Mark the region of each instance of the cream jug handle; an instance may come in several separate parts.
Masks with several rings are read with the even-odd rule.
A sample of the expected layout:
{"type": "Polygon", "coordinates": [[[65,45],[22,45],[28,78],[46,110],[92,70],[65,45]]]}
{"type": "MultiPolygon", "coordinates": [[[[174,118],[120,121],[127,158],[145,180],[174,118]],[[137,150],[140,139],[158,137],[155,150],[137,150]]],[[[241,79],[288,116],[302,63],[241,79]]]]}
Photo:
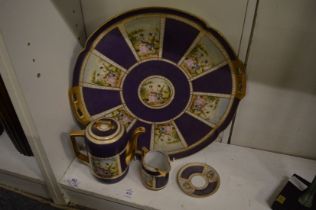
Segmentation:
{"type": "Polygon", "coordinates": [[[141,134],[145,133],[145,131],[146,131],[144,127],[140,127],[136,128],[133,134],[131,139],[128,143],[126,151],[126,163],[128,166],[133,159],[135,154],[135,152],[137,148],[137,143],[138,139],[141,134]]]}
{"type": "Polygon", "coordinates": [[[86,154],[82,154],[79,149],[77,142],[76,137],[84,137],[85,135],[85,131],[83,130],[79,130],[77,131],[72,131],[70,134],[70,136],[74,152],[77,158],[85,163],[89,163],[89,159],[87,155],[86,154]]]}
{"type": "Polygon", "coordinates": [[[145,154],[149,152],[149,151],[146,147],[142,147],[140,153],[141,151],[141,157],[142,159],[145,155],[145,154]]]}
{"type": "MultiPolygon", "coordinates": [[[[144,157],[150,150],[149,151],[146,147],[142,147],[140,152],[139,150],[138,153],[140,153],[141,157],[142,160],[144,157]]],[[[162,175],[162,176],[166,176],[166,175],[168,172],[160,170],[157,168],[154,169],[162,175]]]]}

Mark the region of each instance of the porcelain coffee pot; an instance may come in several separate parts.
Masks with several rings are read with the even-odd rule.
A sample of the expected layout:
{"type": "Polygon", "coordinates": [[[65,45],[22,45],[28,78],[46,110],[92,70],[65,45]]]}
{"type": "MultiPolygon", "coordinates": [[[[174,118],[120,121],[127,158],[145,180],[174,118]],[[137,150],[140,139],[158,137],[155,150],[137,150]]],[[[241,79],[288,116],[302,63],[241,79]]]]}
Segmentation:
{"type": "Polygon", "coordinates": [[[139,127],[134,130],[131,136],[127,134],[123,125],[115,119],[102,117],[89,123],[85,130],[74,131],[70,133],[73,149],[78,159],[89,165],[92,173],[95,177],[107,183],[114,183],[121,180],[127,173],[130,162],[133,160],[137,146],[137,142],[139,135],[145,132],[145,127],[139,127]],[[85,155],[80,149],[77,137],[84,137],[85,145],[85,155]]]}

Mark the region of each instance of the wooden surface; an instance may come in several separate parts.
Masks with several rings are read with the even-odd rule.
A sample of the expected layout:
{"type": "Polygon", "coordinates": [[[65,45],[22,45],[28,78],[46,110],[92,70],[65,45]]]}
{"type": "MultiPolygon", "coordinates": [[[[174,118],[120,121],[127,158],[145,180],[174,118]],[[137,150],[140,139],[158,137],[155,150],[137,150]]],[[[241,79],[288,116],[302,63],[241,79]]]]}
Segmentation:
{"type": "MultiPolygon", "coordinates": [[[[172,167],[169,182],[166,188],[160,191],[151,191],[146,189],[141,182],[139,173],[140,161],[135,161],[131,164],[129,173],[122,181],[111,185],[104,184],[96,181],[89,171],[88,167],[75,160],[73,162],[60,182],[63,188],[72,192],[70,200],[78,200],[78,195],[82,196],[84,201],[84,195],[130,206],[137,208],[154,209],[199,209],[203,210],[207,209],[218,210],[234,209],[239,210],[268,210],[271,203],[277,194],[290,176],[295,173],[311,181],[316,171],[316,161],[247,148],[219,143],[214,143],[197,153],[189,157],[172,162],[172,167]],[[214,195],[204,198],[196,198],[190,197],[183,193],[177,185],[176,179],[176,175],[181,166],[191,162],[204,162],[215,168],[219,173],[221,180],[221,184],[219,189],[214,195]]],[[[88,205],[92,208],[103,209],[100,202],[88,205]]],[[[119,207],[114,209],[123,209],[119,207]]]]}

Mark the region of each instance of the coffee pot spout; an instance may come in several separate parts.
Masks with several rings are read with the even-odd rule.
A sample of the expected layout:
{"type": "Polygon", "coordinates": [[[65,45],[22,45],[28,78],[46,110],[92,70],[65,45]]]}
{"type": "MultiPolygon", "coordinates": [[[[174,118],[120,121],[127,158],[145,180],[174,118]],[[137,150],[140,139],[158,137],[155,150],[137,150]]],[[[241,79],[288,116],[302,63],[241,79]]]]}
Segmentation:
{"type": "Polygon", "coordinates": [[[137,149],[137,143],[138,139],[141,134],[145,133],[146,129],[143,127],[139,127],[134,130],[132,137],[129,142],[126,149],[126,163],[128,166],[133,159],[135,154],[135,152],[137,149]]]}

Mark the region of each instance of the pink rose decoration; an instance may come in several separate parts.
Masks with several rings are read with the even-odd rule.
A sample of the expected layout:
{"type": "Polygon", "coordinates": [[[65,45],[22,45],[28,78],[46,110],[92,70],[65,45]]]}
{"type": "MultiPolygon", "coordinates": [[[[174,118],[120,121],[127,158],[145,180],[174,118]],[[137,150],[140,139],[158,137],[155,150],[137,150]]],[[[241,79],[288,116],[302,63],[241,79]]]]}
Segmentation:
{"type": "Polygon", "coordinates": [[[194,65],[194,60],[190,58],[189,58],[185,60],[185,64],[191,69],[194,65]]]}
{"type": "Polygon", "coordinates": [[[200,96],[197,96],[197,97],[194,102],[194,108],[199,109],[201,109],[204,105],[205,107],[206,102],[207,101],[200,96]]]}
{"type": "Polygon", "coordinates": [[[112,73],[110,73],[106,78],[106,82],[112,86],[115,86],[116,84],[117,79],[117,75],[112,73]]]}
{"type": "Polygon", "coordinates": [[[167,126],[163,126],[161,130],[162,130],[163,133],[170,135],[171,134],[173,129],[172,130],[172,126],[168,125],[167,126]]]}
{"type": "Polygon", "coordinates": [[[158,102],[157,94],[155,92],[151,92],[150,94],[149,92],[148,101],[150,103],[154,103],[158,102]]]}
{"type": "Polygon", "coordinates": [[[147,45],[143,43],[142,42],[139,46],[140,54],[145,54],[149,53],[149,49],[147,45]]]}
{"type": "Polygon", "coordinates": [[[129,120],[128,116],[124,115],[122,119],[122,121],[125,125],[125,123],[129,123],[130,122],[130,118],[129,120]]]}

